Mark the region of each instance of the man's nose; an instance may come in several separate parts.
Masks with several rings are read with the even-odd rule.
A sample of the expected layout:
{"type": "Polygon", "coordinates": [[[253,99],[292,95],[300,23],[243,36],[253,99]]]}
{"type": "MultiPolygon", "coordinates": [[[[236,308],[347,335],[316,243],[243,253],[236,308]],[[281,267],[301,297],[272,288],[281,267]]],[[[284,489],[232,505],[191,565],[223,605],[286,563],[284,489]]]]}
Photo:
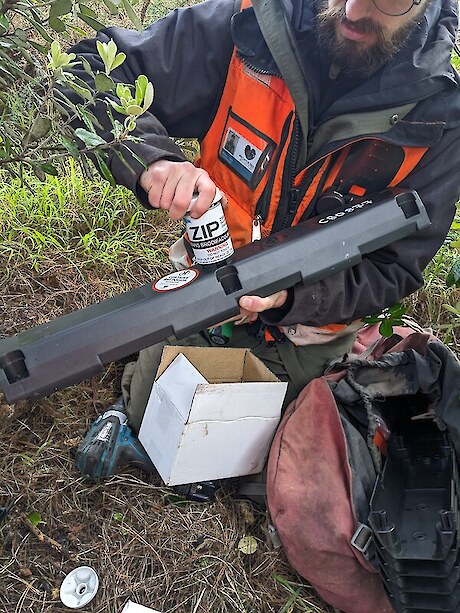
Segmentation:
{"type": "Polygon", "coordinates": [[[364,18],[368,18],[372,11],[373,5],[372,0],[347,0],[345,4],[345,13],[347,18],[351,21],[357,21],[364,18]]]}

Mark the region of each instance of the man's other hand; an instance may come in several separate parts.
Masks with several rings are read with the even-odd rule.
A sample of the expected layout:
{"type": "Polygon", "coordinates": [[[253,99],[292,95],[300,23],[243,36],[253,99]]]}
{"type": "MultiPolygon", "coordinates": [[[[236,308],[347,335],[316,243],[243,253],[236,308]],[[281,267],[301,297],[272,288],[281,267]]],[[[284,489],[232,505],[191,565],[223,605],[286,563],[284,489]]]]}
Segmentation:
{"type": "Polygon", "coordinates": [[[206,212],[212,203],[216,192],[216,187],[206,171],[196,167],[191,162],[178,162],[163,160],[158,160],[150,165],[140,176],[139,183],[147,194],[149,203],[154,208],[159,208],[167,211],[170,217],[177,220],[182,218],[188,210],[193,193],[198,193],[198,197],[190,213],[191,217],[197,218],[206,212]]]}
{"type": "Polygon", "coordinates": [[[282,290],[264,298],[256,296],[244,296],[240,298],[239,303],[241,316],[245,319],[240,323],[249,323],[254,322],[257,318],[259,313],[270,309],[282,307],[287,300],[288,294],[287,290],[282,290]]]}

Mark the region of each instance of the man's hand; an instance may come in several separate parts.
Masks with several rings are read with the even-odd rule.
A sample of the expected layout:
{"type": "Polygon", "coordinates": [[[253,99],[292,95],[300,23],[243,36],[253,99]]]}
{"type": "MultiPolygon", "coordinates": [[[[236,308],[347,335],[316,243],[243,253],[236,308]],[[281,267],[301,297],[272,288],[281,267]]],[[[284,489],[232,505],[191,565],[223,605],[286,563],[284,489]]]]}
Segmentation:
{"type": "Polygon", "coordinates": [[[198,192],[198,197],[190,214],[192,218],[197,218],[207,211],[211,204],[216,192],[216,187],[206,171],[196,167],[191,162],[178,162],[163,160],[152,163],[141,175],[139,179],[139,184],[148,195],[149,204],[155,208],[160,208],[166,211],[172,219],[181,219],[189,207],[193,194],[198,192]]]}
{"type": "Polygon", "coordinates": [[[240,310],[241,316],[245,319],[239,323],[250,323],[255,321],[258,317],[258,313],[274,308],[278,308],[284,305],[288,296],[287,290],[282,290],[274,294],[264,298],[256,296],[242,296],[239,301],[240,310]]]}

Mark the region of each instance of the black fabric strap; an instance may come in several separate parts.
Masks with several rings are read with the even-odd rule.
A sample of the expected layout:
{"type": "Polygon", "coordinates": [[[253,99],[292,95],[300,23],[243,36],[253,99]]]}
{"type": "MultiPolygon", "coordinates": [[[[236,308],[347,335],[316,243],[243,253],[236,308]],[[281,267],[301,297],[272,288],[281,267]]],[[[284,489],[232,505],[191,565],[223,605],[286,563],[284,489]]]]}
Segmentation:
{"type": "Polygon", "coordinates": [[[252,0],[253,8],[263,36],[277,65],[293,99],[303,135],[302,143],[298,161],[300,167],[306,162],[308,152],[307,146],[309,127],[309,114],[308,91],[301,63],[296,52],[295,44],[291,30],[280,2],[280,0],[252,0]]]}

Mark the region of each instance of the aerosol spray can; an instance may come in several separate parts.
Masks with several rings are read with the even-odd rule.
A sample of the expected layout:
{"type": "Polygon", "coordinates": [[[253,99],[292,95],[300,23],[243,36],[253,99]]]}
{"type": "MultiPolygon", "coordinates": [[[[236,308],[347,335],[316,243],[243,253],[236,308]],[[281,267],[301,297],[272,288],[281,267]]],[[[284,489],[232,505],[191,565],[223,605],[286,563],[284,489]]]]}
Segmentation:
{"type": "MultiPolygon", "coordinates": [[[[234,250],[225,218],[222,203],[222,195],[219,189],[216,188],[216,193],[209,209],[199,219],[194,219],[187,213],[184,219],[187,235],[194,254],[195,262],[206,267],[211,267],[216,268],[227,263],[233,254],[234,250]]],[[[193,206],[198,196],[193,197],[190,205],[189,212],[193,209],[193,206]]]]}

